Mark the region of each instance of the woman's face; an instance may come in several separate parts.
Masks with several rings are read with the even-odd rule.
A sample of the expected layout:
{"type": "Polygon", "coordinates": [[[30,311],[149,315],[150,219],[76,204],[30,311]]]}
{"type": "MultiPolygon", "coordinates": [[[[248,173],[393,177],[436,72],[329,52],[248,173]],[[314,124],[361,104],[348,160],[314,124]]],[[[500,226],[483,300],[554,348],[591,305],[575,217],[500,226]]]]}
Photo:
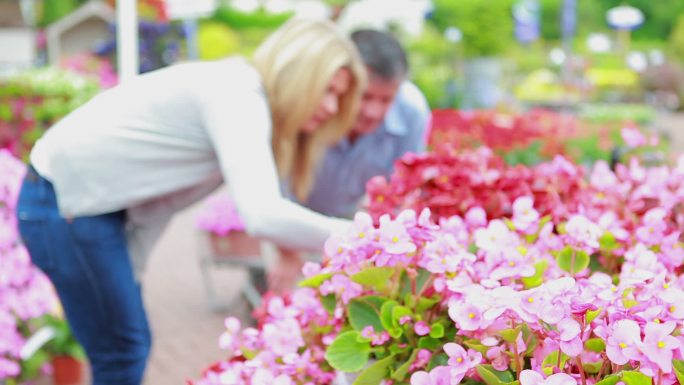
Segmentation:
{"type": "Polygon", "coordinates": [[[352,76],[349,68],[340,68],[333,76],[330,81],[321,101],[315,111],[313,116],[302,126],[302,132],[309,133],[313,133],[339,112],[340,100],[344,94],[348,92],[352,84],[352,76]]]}

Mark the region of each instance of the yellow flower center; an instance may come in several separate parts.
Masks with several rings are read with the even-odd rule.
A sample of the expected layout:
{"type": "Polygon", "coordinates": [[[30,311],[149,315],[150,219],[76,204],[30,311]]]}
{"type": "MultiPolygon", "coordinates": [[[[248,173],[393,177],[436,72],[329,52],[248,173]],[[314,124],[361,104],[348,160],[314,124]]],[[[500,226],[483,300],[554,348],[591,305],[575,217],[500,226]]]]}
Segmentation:
{"type": "Polygon", "coordinates": [[[358,235],[359,238],[363,238],[365,237],[365,233],[364,232],[360,232],[358,235]]]}
{"type": "Polygon", "coordinates": [[[656,318],[657,319],[655,319],[652,321],[659,324],[662,322],[660,320],[656,318]]]}
{"type": "Polygon", "coordinates": [[[534,301],[535,300],[531,297],[530,297],[527,299],[528,303],[533,303],[534,301]]]}
{"type": "Polygon", "coordinates": [[[599,192],[596,194],[596,198],[601,199],[605,198],[605,194],[603,192],[599,192]]]}
{"type": "Polygon", "coordinates": [[[648,230],[649,233],[654,233],[655,229],[654,231],[654,228],[650,227],[648,230]]]}
{"type": "Polygon", "coordinates": [[[447,262],[446,258],[442,258],[441,261],[441,263],[445,265],[447,262]]]}
{"type": "Polygon", "coordinates": [[[627,343],[626,345],[624,342],[620,342],[622,343],[619,343],[619,347],[623,349],[627,347],[627,343]]]}
{"type": "Polygon", "coordinates": [[[665,343],[663,341],[659,341],[657,345],[659,349],[660,347],[661,349],[665,347],[665,343]]]}
{"type": "Polygon", "coordinates": [[[397,243],[399,239],[397,236],[393,236],[395,237],[392,237],[392,241],[393,243],[397,243]]]}
{"type": "Polygon", "coordinates": [[[470,319],[474,319],[475,318],[475,314],[473,313],[469,313],[468,316],[470,319]]]}
{"type": "Polygon", "coordinates": [[[676,309],[677,308],[673,305],[672,304],[669,308],[670,313],[671,312],[674,312],[676,309]]]}
{"type": "Polygon", "coordinates": [[[459,363],[463,362],[463,358],[459,357],[455,360],[459,363]]]}
{"type": "Polygon", "coordinates": [[[507,264],[511,267],[514,267],[516,265],[514,261],[511,261],[507,264]]]}
{"type": "Polygon", "coordinates": [[[376,197],[376,201],[380,202],[384,202],[384,198],[385,200],[384,196],[380,195],[376,197]]]}
{"type": "Polygon", "coordinates": [[[343,252],[343,248],[342,247],[338,247],[337,252],[338,254],[343,252]]]}
{"type": "Polygon", "coordinates": [[[375,254],[380,254],[381,252],[380,248],[379,250],[378,248],[375,252],[375,254]]]}
{"type": "Polygon", "coordinates": [[[611,291],[613,292],[617,292],[617,288],[615,287],[611,287],[611,291]]]}
{"type": "Polygon", "coordinates": [[[528,249],[526,247],[522,246],[518,246],[517,249],[519,253],[523,256],[526,256],[528,252],[528,249]]]}
{"type": "Polygon", "coordinates": [[[664,289],[667,289],[671,286],[667,283],[664,283],[663,286],[664,289]]]}

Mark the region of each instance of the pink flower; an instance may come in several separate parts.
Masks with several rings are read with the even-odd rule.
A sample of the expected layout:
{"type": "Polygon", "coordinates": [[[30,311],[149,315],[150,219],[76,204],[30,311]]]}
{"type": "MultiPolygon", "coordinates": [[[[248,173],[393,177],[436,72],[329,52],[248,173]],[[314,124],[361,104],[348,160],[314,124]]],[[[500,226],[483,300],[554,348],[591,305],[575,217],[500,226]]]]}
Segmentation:
{"type": "Polygon", "coordinates": [[[647,144],[647,139],[637,128],[633,127],[624,127],[621,131],[622,138],[627,146],[631,148],[639,147],[647,144]]]}
{"type": "Polygon", "coordinates": [[[481,310],[473,304],[465,303],[455,303],[449,306],[448,315],[455,323],[458,328],[467,331],[474,331],[480,329],[484,322],[481,310]]]}
{"type": "Polygon", "coordinates": [[[381,218],[379,231],[380,239],[380,243],[383,247],[385,251],[391,254],[403,254],[412,252],[416,250],[416,246],[413,242],[405,227],[401,224],[395,221],[391,221],[386,217],[381,218]]]}
{"type": "Polygon", "coordinates": [[[606,353],[609,359],[614,363],[620,365],[626,364],[629,360],[638,358],[639,354],[638,350],[641,344],[641,330],[638,324],[634,320],[626,319],[616,321],[611,327],[612,333],[606,337],[606,353]]]}
{"type": "Polygon", "coordinates": [[[430,325],[423,321],[418,321],[414,326],[414,330],[417,335],[422,336],[428,335],[430,333],[431,329],[430,325]]]}
{"type": "Polygon", "coordinates": [[[523,196],[516,199],[513,204],[513,223],[516,229],[527,233],[528,232],[536,230],[536,226],[539,219],[539,213],[535,210],[533,198],[525,196],[523,196]]]}
{"type": "Polygon", "coordinates": [[[229,317],[225,319],[224,323],[226,330],[221,335],[219,341],[219,346],[223,349],[233,349],[237,341],[237,337],[239,332],[241,328],[241,324],[238,318],[233,317],[229,317]]]}
{"type": "Polygon", "coordinates": [[[472,229],[480,227],[485,227],[487,224],[487,215],[485,211],[482,207],[472,207],[466,212],[465,217],[465,221],[468,226],[472,229]]]}
{"type": "Polygon", "coordinates": [[[671,335],[676,326],[675,322],[660,323],[648,322],[645,327],[642,351],[650,361],[654,362],[664,373],[670,373],[672,369],[673,350],[677,349],[681,346],[679,340],[671,335]]]}
{"type": "Polygon", "coordinates": [[[292,319],[285,319],[265,324],[262,331],[262,337],[264,341],[268,341],[269,349],[275,354],[279,356],[284,356],[290,353],[296,353],[299,348],[304,346],[304,340],[303,340],[300,327],[296,320],[292,319]]]}
{"type": "Polygon", "coordinates": [[[591,221],[583,215],[572,215],[566,225],[566,230],[569,236],[571,237],[580,244],[596,249],[600,247],[598,240],[603,232],[599,226],[591,221]]]}
{"type": "Polygon", "coordinates": [[[467,371],[474,367],[481,362],[483,356],[479,352],[472,350],[467,351],[461,346],[455,343],[448,343],[443,346],[443,349],[449,357],[448,363],[450,368],[452,369],[451,376],[452,374],[452,383],[458,384],[462,379],[467,371]]]}
{"type": "Polygon", "coordinates": [[[419,371],[412,374],[410,381],[410,385],[451,385],[451,371],[449,367],[443,366],[438,366],[429,372],[419,371]]]}
{"type": "Polygon", "coordinates": [[[486,351],[486,356],[489,361],[494,368],[495,369],[501,371],[507,370],[510,362],[510,357],[507,355],[506,350],[503,346],[495,346],[486,351]]]}
{"type": "Polygon", "coordinates": [[[352,299],[358,296],[362,293],[363,288],[360,284],[353,282],[350,278],[343,274],[336,274],[330,279],[326,281],[321,285],[320,290],[323,295],[334,293],[340,296],[344,304],[347,304],[352,299]]]}
{"type": "Polygon", "coordinates": [[[571,357],[576,357],[583,351],[583,344],[581,338],[581,328],[578,322],[571,318],[565,318],[557,324],[560,341],[560,349],[566,354],[571,357]]]}
{"type": "Polygon", "coordinates": [[[523,370],[520,375],[520,385],[577,385],[577,381],[572,377],[564,373],[560,373],[554,374],[545,379],[540,373],[532,370],[523,370]]]}

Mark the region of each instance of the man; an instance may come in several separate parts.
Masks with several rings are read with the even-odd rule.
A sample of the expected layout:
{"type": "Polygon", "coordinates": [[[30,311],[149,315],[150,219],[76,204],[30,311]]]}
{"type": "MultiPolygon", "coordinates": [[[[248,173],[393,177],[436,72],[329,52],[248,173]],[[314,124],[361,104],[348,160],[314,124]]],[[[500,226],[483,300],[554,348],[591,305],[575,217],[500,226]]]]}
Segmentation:
{"type": "MultiPolygon", "coordinates": [[[[328,150],[319,169],[310,195],[303,205],[316,211],[331,216],[350,218],[360,209],[367,181],[375,175],[391,175],[394,162],[407,152],[421,152],[424,148],[424,137],[430,114],[426,99],[416,86],[408,81],[408,64],[405,52],[397,40],[388,33],[372,30],[359,30],[350,35],[360,53],[369,73],[369,82],[362,101],[358,119],[350,135],[328,150]]],[[[289,289],[298,277],[302,263],[298,253],[280,249],[280,257],[277,266],[269,275],[269,287],[276,292],[289,289]]]]}

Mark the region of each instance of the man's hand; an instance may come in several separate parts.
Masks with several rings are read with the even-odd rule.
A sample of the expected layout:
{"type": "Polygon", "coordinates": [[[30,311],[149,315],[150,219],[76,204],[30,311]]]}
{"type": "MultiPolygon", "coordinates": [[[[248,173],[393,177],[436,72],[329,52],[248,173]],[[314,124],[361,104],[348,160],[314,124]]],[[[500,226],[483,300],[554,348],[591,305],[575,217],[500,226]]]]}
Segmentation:
{"type": "Polygon", "coordinates": [[[297,282],[301,276],[301,270],[304,263],[298,252],[286,249],[278,248],[279,253],[279,257],[268,273],[268,287],[270,291],[280,295],[288,292],[295,288],[297,282]]]}

